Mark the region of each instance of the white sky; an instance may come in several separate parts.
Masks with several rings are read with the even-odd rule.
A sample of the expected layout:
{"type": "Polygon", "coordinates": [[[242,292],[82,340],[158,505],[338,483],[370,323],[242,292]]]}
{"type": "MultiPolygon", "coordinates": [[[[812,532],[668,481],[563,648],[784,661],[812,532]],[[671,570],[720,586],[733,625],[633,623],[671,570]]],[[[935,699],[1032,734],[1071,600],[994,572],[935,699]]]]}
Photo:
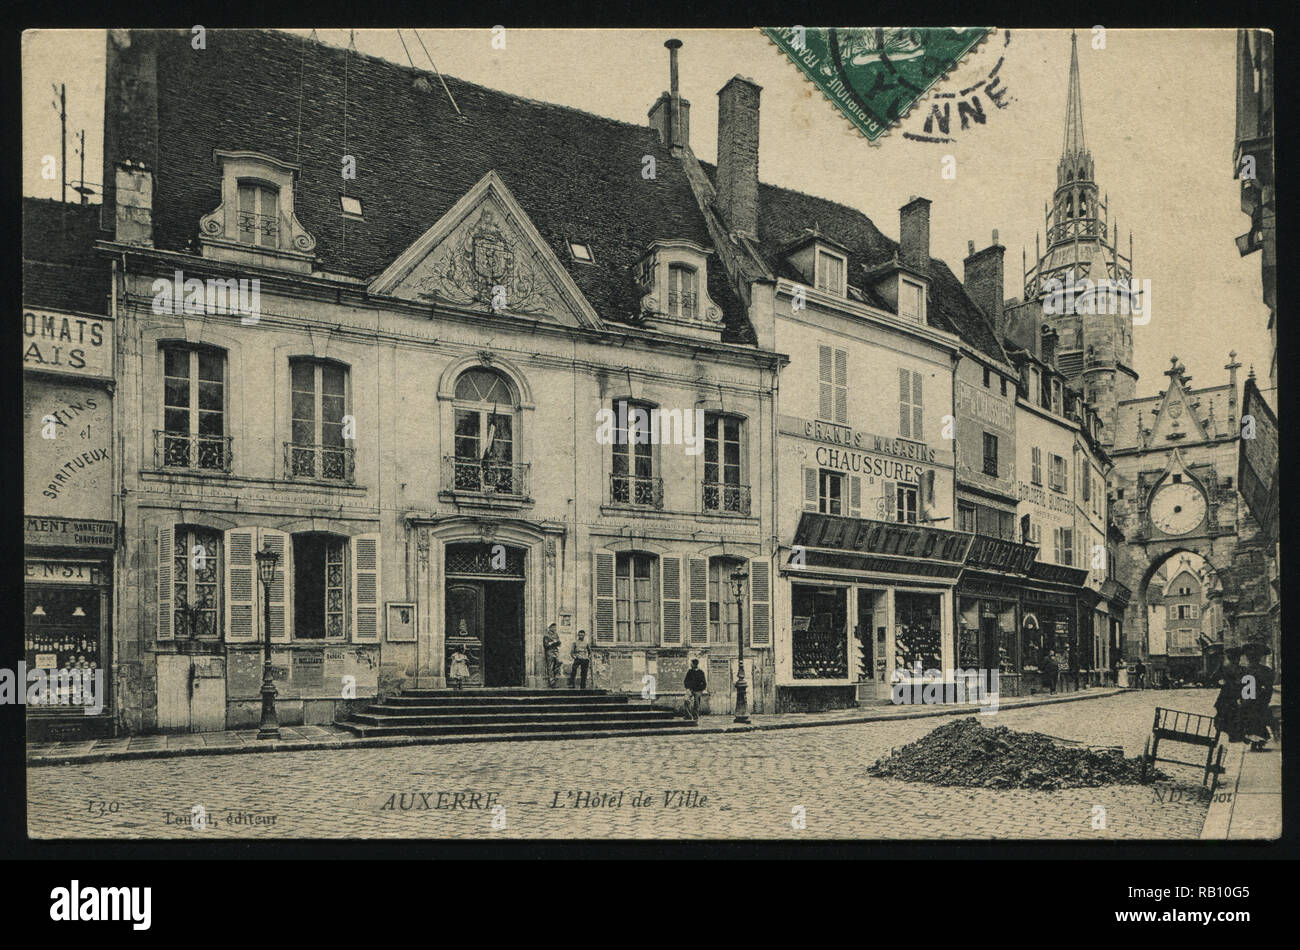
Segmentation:
{"type": "MultiPolygon", "coordinates": [[[[896,129],[877,146],[867,144],[758,30],[642,30],[558,31],[509,29],[504,50],[492,48],[490,31],[421,29],[421,35],[442,72],[501,90],[637,123],[646,123],[646,111],[669,82],[665,38],[680,37],[681,92],[691,103],[691,145],[701,160],[716,160],[717,91],[735,73],[761,84],[760,173],[762,180],[851,204],[868,214],[889,237],[898,236],[898,208],[916,194],[932,199],[932,250],[960,276],[968,239],[984,248],[996,227],[1007,250],[1007,294],[1019,295],[1022,245],[1032,258],[1035,232],[1043,229],[1043,205],[1051,198],[1061,146],[1070,44],[1066,30],[1013,30],[1009,46],[997,34],[938,87],[953,92],[985,77],[1000,54],[1007,57],[1000,73],[1010,104],[1001,111],[984,102],[987,124],[955,132],[956,143],[939,145],[904,140],[896,129]],[[957,158],[956,180],[939,175],[945,154],[957,158]]],[[[1225,383],[1229,349],[1267,385],[1269,346],[1258,255],[1239,257],[1232,238],[1248,229],[1231,169],[1235,112],[1235,33],[1230,30],[1107,31],[1105,50],[1092,49],[1090,32],[1083,30],[1079,46],[1086,131],[1100,189],[1109,194],[1112,225],[1118,217],[1123,247],[1134,233],[1135,276],[1152,280],[1153,319],[1134,331],[1139,396],[1160,390],[1173,352],[1185,363],[1196,387],[1225,383]]],[[[80,175],[73,134],[86,128],[86,180],[101,180],[104,31],[28,31],[23,44],[24,194],[58,198],[60,182],[41,179],[41,157],[59,154],[59,125],[50,84],[67,84],[70,182],[80,175]]],[[[408,63],[395,30],[358,30],[358,51],[408,63]]],[[[323,42],[346,46],[348,31],[327,29],[317,33],[323,42]]],[[[417,66],[428,66],[412,31],[402,31],[417,66]]],[[[923,109],[900,128],[920,133],[923,109]]]]}

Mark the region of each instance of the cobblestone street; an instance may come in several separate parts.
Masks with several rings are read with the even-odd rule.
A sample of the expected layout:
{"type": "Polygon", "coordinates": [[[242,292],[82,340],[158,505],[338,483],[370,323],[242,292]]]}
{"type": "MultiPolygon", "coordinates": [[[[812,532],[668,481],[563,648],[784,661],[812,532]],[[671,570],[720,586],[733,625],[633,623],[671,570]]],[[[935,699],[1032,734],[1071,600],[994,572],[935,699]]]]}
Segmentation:
{"type": "MultiPolygon", "coordinates": [[[[1195,796],[1201,775],[1191,768],[1160,765],[1176,782],[1154,786],[1116,786],[1043,792],[947,788],[866,777],[865,768],[893,747],[913,741],[951,719],[931,718],[725,735],[674,736],[248,754],[42,767],[28,770],[29,833],[34,837],[160,838],[665,838],[863,838],[919,840],[958,838],[1197,839],[1208,807],[1195,796]],[[191,809],[198,804],[209,816],[206,829],[191,829],[191,809]],[[618,803],[573,807],[579,792],[618,803]],[[1104,828],[1094,828],[1098,805],[1104,809],[1104,828]]],[[[1129,692],[1114,697],[1000,712],[979,721],[1096,745],[1122,745],[1128,757],[1141,753],[1156,704],[1202,714],[1213,712],[1211,690],[1129,692]]]]}

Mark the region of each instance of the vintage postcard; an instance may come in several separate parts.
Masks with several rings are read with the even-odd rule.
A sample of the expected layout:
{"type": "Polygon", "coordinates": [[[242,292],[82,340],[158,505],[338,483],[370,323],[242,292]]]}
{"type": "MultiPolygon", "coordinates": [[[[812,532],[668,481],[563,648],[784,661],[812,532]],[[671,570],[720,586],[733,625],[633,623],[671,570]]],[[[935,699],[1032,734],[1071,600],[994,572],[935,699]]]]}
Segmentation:
{"type": "Polygon", "coordinates": [[[0,701],[25,707],[27,833],[32,839],[871,840],[1236,841],[1281,835],[1280,638],[1273,33],[1265,31],[770,26],[746,29],[35,29],[23,35],[22,274],[23,654],[0,674],[0,701]]]}

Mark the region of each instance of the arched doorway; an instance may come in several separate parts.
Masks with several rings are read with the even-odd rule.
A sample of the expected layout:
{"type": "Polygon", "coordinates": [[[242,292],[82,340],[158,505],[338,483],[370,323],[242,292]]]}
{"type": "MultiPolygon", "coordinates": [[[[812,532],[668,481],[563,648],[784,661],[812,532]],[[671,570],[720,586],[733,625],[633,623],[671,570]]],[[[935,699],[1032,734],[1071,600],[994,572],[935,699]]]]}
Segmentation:
{"type": "MultiPolygon", "coordinates": [[[[1143,574],[1134,601],[1141,623],[1141,654],[1148,660],[1150,680],[1155,684],[1164,685],[1202,680],[1209,672],[1207,658],[1215,645],[1223,645],[1227,624],[1223,611],[1223,588],[1218,571],[1208,558],[1190,547],[1176,547],[1160,553],[1150,561],[1143,574]]],[[[1128,660],[1137,660],[1137,654],[1130,648],[1128,660]]]]}
{"type": "Polygon", "coordinates": [[[449,658],[459,647],[470,659],[470,686],[504,687],[523,686],[526,682],[525,641],[525,548],[500,543],[475,541],[446,544],[445,554],[444,670],[450,666],[449,658]]]}

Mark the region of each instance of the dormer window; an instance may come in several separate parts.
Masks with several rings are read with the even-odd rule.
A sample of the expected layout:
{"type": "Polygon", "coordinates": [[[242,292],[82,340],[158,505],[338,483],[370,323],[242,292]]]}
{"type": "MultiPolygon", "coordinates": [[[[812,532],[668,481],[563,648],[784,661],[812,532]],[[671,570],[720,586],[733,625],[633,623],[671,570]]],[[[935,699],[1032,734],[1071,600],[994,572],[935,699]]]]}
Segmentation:
{"type": "Polygon", "coordinates": [[[569,241],[569,246],[570,252],[574,260],[583,263],[593,263],[594,261],[591,249],[589,245],[585,243],[577,241],[569,241]]]}
{"type": "Polygon", "coordinates": [[[361,201],[356,197],[345,195],[340,195],[340,204],[341,212],[346,216],[359,218],[363,217],[363,207],[361,201]]]}
{"type": "Polygon", "coordinates": [[[243,180],[238,183],[239,208],[237,221],[239,243],[275,248],[279,246],[279,189],[263,182],[243,180]]]}
{"type": "Polygon", "coordinates": [[[694,320],[697,313],[698,292],[697,287],[698,272],[693,268],[683,264],[672,264],[668,270],[669,281],[668,288],[668,312],[671,316],[694,320]]]}
{"type": "Polygon", "coordinates": [[[899,316],[919,322],[924,322],[925,294],[924,285],[900,276],[899,295],[899,316]]]}
{"type": "Polygon", "coordinates": [[[839,296],[846,296],[846,258],[841,255],[822,247],[818,247],[816,252],[815,275],[815,283],[817,290],[839,296]]]}
{"type": "MultiPolygon", "coordinates": [[[[268,155],[252,152],[215,150],[213,156],[220,173],[221,203],[199,221],[200,243],[204,257],[265,267],[277,267],[308,273],[312,270],[316,240],[297,219],[294,207],[294,181],[299,168],[268,155]]],[[[351,214],[346,198],[341,205],[344,214],[351,214]]],[[[355,210],[359,216],[359,201],[355,210]]]]}
{"type": "Polygon", "coordinates": [[[708,293],[707,260],[712,251],[687,240],[659,240],[652,243],[645,254],[635,266],[633,272],[642,291],[641,311],[647,327],[675,334],[717,341],[722,329],[722,312],[708,293]]]}

